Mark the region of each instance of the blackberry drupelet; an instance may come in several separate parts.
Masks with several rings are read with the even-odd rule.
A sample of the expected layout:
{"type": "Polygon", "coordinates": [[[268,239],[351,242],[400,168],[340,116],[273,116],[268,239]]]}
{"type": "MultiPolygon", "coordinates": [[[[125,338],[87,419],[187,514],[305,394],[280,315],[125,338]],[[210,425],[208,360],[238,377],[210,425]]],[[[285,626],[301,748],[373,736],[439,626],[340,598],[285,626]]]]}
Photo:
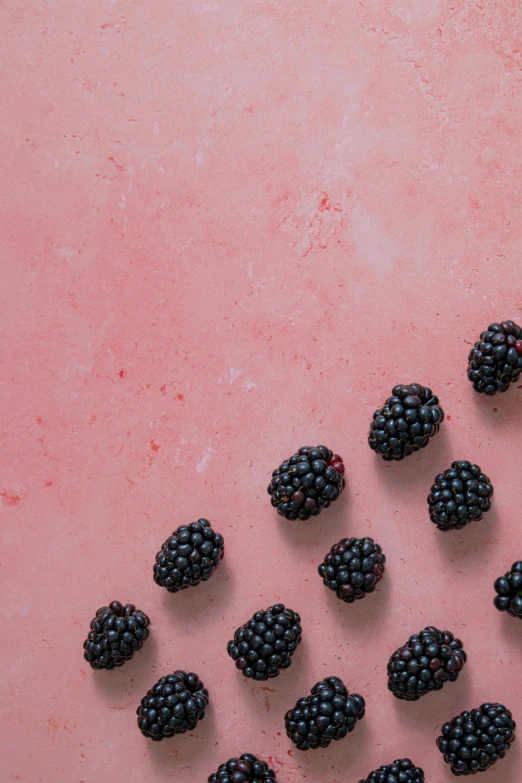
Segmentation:
{"type": "Polygon", "coordinates": [[[213,530],[208,520],[200,519],[190,524],[178,527],[162,546],[161,551],[157,553],[153,570],[154,580],[158,585],[165,588],[170,592],[174,593],[199,584],[209,579],[217,568],[224,554],[224,541],[223,536],[213,530]]]}
{"type": "Polygon", "coordinates": [[[220,765],[217,771],[208,777],[208,783],[275,783],[276,779],[275,772],[269,768],[267,763],[259,759],[254,755],[246,753],[241,755],[240,758],[234,758],[225,763],[220,765]]]}
{"type": "Polygon", "coordinates": [[[324,561],[318,568],[318,572],[323,579],[324,584],[336,593],[339,598],[347,603],[351,603],[374,591],[376,585],[382,578],[385,568],[386,559],[379,544],[369,537],[361,538],[346,538],[331,547],[330,552],[325,556],[324,561]]]}
{"type": "Polygon", "coordinates": [[[427,627],[418,634],[411,636],[407,643],[393,653],[388,664],[388,688],[399,699],[414,701],[429,692],[440,690],[447,681],[455,681],[467,658],[461,641],[448,631],[441,631],[433,627],[427,627]]]}
{"type": "Polygon", "coordinates": [[[205,711],[209,701],[209,694],[197,674],[180,670],[171,675],[161,677],[142,699],[137,711],[138,719],[138,726],[144,735],[155,741],[160,741],[167,737],[193,730],[198,722],[204,718],[205,711]]]}
{"type": "Polygon", "coordinates": [[[499,392],[504,392],[509,388],[510,384],[518,380],[522,369],[522,328],[512,321],[505,321],[500,324],[496,323],[491,324],[486,331],[481,333],[480,338],[469,353],[468,362],[468,377],[476,391],[491,396],[499,392]]]}
{"type": "Polygon", "coordinates": [[[447,763],[451,765],[452,773],[457,776],[473,774],[487,770],[500,759],[504,757],[515,737],[516,724],[512,717],[511,712],[499,703],[486,703],[469,712],[465,711],[442,726],[442,734],[437,739],[437,745],[447,763]]]}
{"type": "Polygon", "coordinates": [[[328,747],[332,740],[339,740],[343,738],[354,729],[356,722],[364,717],[365,709],[365,700],[358,694],[350,694],[339,677],[329,677],[315,684],[309,696],[299,699],[294,708],[285,714],[285,724],[287,736],[294,742],[299,750],[304,750],[328,747]]]}
{"type": "Polygon", "coordinates": [[[277,676],[281,670],[290,667],[291,657],[301,641],[302,631],[300,615],[281,604],[277,604],[265,610],[256,612],[250,620],[235,631],[234,639],[228,642],[227,651],[245,677],[257,680],[265,680],[277,676]]]}
{"type": "Polygon", "coordinates": [[[413,763],[408,759],[394,760],[393,764],[381,766],[378,770],[372,771],[368,777],[364,780],[359,781],[359,783],[425,783],[424,772],[421,768],[415,767],[413,763]]]}
{"type": "Polygon", "coordinates": [[[323,445],[315,448],[304,447],[273,471],[271,482],[267,490],[271,497],[271,503],[277,510],[279,514],[290,520],[300,519],[304,521],[311,516],[316,516],[338,498],[345,486],[344,465],[341,457],[323,445]]]}
{"type": "Polygon", "coordinates": [[[134,605],[128,604],[124,606],[118,601],[112,601],[109,606],[100,607],[90,625],[91,629],[84,643],[84,657],[94,669],[111,669],[122,665],[133,656],[135,652],[141,649],[143,643],[149,634],[148,627],[151,621],[141,610],[137,610],[134,605]]]}
{"type": "Polygon", "coordinates": [[[506,572],[504,576],[497,579],[494,584],[494,588],[497,594],[494,600],[495,607],[500,611],[507,611],[511,616],[522,619],[522,559],[513,563],[510,571],[506,572]]]}
{"type": "Polygon", "coordinates": [[[493,492],[493,487],[489,479],[481,470],[479,466],[466,461],[454,461],[450,468],[437,476],[427,499],[429,507],[430,518],[440,531],[445,531],[462,528],[472,521],[482,519],[484,513],[490,509],[493,492]]]}
{"type": "Polygon", "coordinates": [[[383,406],[374,413],[369,432],[368,441],[371,448],[388,461],[399,460],[428,445],[430,438],[436,434],[445,416],[437,398],[428,387],[413,383],[409,385],[398,385],[393,388],[391,397],[387,399],[383,406]]]}

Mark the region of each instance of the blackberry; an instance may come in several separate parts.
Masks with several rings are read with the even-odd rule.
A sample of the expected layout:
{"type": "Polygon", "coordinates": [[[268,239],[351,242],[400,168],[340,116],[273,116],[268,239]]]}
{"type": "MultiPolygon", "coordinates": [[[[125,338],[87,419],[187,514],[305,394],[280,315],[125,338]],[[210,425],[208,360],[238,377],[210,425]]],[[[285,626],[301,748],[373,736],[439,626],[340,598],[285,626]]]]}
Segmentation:
{"type": "Polygon", "coordinates": [[[424,772],[421,768],[415,767],[413,763],[408,759],[401,759],[393,761],[393,764],[381,766],[378,770],[372,771],[368,777],[364,780],[359,781],[359,783],[425,783],[424,772]]]}
{"type": "Polygon", "coordinates": [[[90,625],[91,629],[83,645],[85,660],[89,662],[93,669],[111,669],[122,665],[133,656],[135,652],[141,649],[143,643],[149,634],[148,627],[151,621],[141,610],[137,610],[133,604],[122,605],[119,601],[112,601],[109,606],[100,607],[90,625]]]}
{"type": "Polygon", "coordinates": [[[213,530],[208,520],[200,519],[190,524],[178,527],[162,546],[161,551],[157,553],[153,570],[154,580],[158,585],[173,593],[186,589],[210,578],[218,566],[224,554],[224,541],[223,536],[213,530]]]}
{"type": "Polygon", "coordinates": [[[364,717],[365,709],[365,700],[358,694],[350,694],[339,677],[329,677],[314,685],[309,696],[299,699],[294,708],[286,713],[285,718],[286,733],[299,750],[304,750],[328,747],[332,740],[339,740],[343,738],[354,729],[356,722],[364,717]]]}
{"type": "Polygon", "coordinates": [[[398,385],[393,388],[391,397],[387,399],[383,406],[374,413],[369,432],[368,441],[371,448],[388,461],[399,460],[428,445],[429,439],[437,433],[445,415],[439,404],[439,400],[429,388],[416,383],[408,385],[398,385]]]}
{"type": "Polygon", "coordinates": [[[220,765],[217,771],[208,777],[208,783],[275,783],[276,779],[275,772],[269,768],[266,762],[259,760],[256,756],[247,753],[241,755],[240,758],[234,758],[225,763],[220,765]]]}
{"type": "Polygon", "coordinates": [[[144,735],[155,741],[160,741],[167,737],[193,730],[198,722],[204,718],[206,708],[209,701],[209,694],[197,674],[180,670],[171,675],[161,677],[142,699],[137,711],[139,728],[144,735]]]}
{"type": "Polygon", "coordinates": [[[411,636],[407,643],[393,653],[388,664],[388,689],[399,699],[414,701],[429,692],[440,690],[447,681],[455,681],[467,658],[461,641],[448,631],[441,631],[433,627],[427,627],[418,634],[411,636]]]}
{"type": "Polygon", "coordinates": [[[324,584],[336,593],[339,598],[347,603],[351,603],[374,591],[376,585],[382,578],[385,568],[386,559],[379,544],[375,543],[372,538],[366,537],[362,539],[354,538],[346,538],[331,547],[330,552],[325,556],[324,561],[318,568],[319,575],[323,578],[324,584]]]}
{"type": "Polygon", "coordinates": [[[445,531],[462,528],[472,521],[482,519],[484,513],[490,509],[493,492],[493,487],[488,477],[482,472],[480,467],[467,461],[454,461],[450,468],[437,476],[427,499],[429,507],[430,518],[440,531],[445,531]]]}
{"type": "Polygon", "coordinates": [[[516,724],[512,717],[511,712],[499,703],[486,703],[469,712],[465,711],[442,726],[442,734],[437,739],[437,745],[447,763],[451,765],[452,773],[457,776],[473,774],[487,770],[500,759],[504,757],[515,737],[516,724]]]}
{"type": "Polygon", "coordinates": [[[277,510],[279,514],[290,520],[300,519],[307,520],[311,516],[316,516],[338,498],[345,486],[344,465],[341,457],[323,445],[315,448],[303,447],[273,471],[271,482],[267,490],[271,497],[271,503],[277,510]]]}
{"type": "Polygon", "coordinates": [[[302,631],[300,615],[280,603],[266,609],[256,612],[250,620],[235,631],[234,639],[228,642],[227,651],[245,677],[257,680],[265,680],[277,676],[281,670],[290,667],[291,657],[301,641],[302,631]]]}
{"type": "Polygon", "coordinates": [[[506,572],[504,576],[497,579],[494,584],[494,588],[497,594],[494,600],[495,607],[500,611],[507,611],[511,616],[522,619],[522,561],[519,560],[512,564],[510,571],[506,572]]]}
{"type": "Polygon", "coordinates": [[[486,331],[481,333],[480,338],[469,353],[468,362],[468,377],[476,391],[491,396],[499,392],[504,392],[509,388],[510,384],[518,380],[522,367],[522,328],[512,321],[505,321],[500,324],[496,323],[491,324],[486,331]]]}

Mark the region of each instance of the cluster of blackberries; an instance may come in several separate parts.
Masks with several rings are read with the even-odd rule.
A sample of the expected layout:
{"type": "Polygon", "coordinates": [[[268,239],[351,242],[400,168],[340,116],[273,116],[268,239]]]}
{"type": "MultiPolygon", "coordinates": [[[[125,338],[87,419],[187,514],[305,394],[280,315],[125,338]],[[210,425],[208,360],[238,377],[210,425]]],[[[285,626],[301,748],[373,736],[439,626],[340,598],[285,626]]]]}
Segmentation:
{"type": "MultiPolygon", "coordinates": [[[[290,520],[307,520],[338,499],[346,484],[343,459],[325,446],[303,447],[273,471],[268,491],[279,514],[290,520]]],[[[370,447],[386,461],[400,460],[426,446],[439,429],[445,413],[430,388],[414,383],[395,386],[385,404],[373,414],[368,440],[370,447]]],[[[399,699],[413,701],[456,680],[467,659],[462,642],[451,633],[429,626],[409,640],[392,654],[387,667],[389,690],[399,699]]],[[[516,726],[511,714],[503,705],[486,703],[445,723],[437,744],[455,775],[467,775],[486,770],[507,752],[515,737],[516,726]]],[[[280,603],[255,613],[249,621],[236,630],[226,649],[245,677],[263,681],[276,676],[291,665],[291,658],[302,639],[300,615],[280,603]]],[[[365,701],[358,693],[350,694],[340,678],[332,676],[319,682],[285,714],[286,733],[299,750],[323,748],[349,734],[365,713],[365,701]]],[[[177,528],[157,553],[153,571],[155,582],[173,594],[211,578],[224,555],[224,539],[205,518],[177,528]]],[[[163,677],[145,694],[137,710],[139,730],[154,742],[192,730],[204,716],[210,695],[195,672],[178,671],[163,677]]],[[[435,479],[428,500],[431,521],[442,531],[461,528],[490,510],[493,486],[480,467],[467,461],[457,461],[435,479]]],[[[148,637],[149,618],[133,605],[115,601],[97,611],[84,644],[84,657],[94,669],[113,669],[130,659],[148,637]]],[[[349,604],[373,591],[384,574],[386,558],[380,545],[370,538],[345,538],[333,545],[317,569],[325,585],[349,604]]],[[[468,375],[477,391],[490,395],[506,390],[522,371],[522,328],[511,321],[490,325],[470,352],[468,375]]],[[[276,775],[267,763],[248,752],[223,764],[208,779],[208,783],[275,783],[276,775]]],[[[522,619],[522,560],[494,584],[496,608],[522,619]]],[[[409,759],[399,759],[372,772],[361,783],[424,783],[424,772],[409,759]]]]}
{"type": "Polygon", "coordinates": [[[298,700],[294,708],[286,713],[285,720],[286,733],[299,750],[305,750],[319,748],[326,748],[334,740],[339,740],[343,738],[354,729],[356,722],[364,717],[365,709],[365,700],[358,694],[350,694],[341,680],[337,677],[332,676],[315,684],[309,695],[298,700]]]}
{"type": "Polygon", "coordinates": [[[494,604],[499,611],[507,611],[511,616],[522,619],[522,561],[519,560],[514,563],[509,571],[495,581],[494,588],[497,594],[494,600],[494,604]]]}
{"type": "Polygon", "coordinates": [[[233,640],[229,641],[227,648],[229,654],[245,677],[257,680],[265,680],[277,676],[281,670],[290,667],[291,657],[301,641],[302,631],[300,616],[280,603],[266,609],[256,612],[249,621],[236,630],[233,640]]]}
{"type": "Polygon", "coordinates": [[[342,459],[325,446],[319,446],[315,448],[303,447],[273,471],[271,481],[267,491],[271,496],[271,502],[280,515],[290,520],[298,519],[305,521],[311,516],[316,516],[338,498],[345,485],[344,473],[345,471],[342,459]]]}
{"type": "Polygon", "coordinates": [[[133,604],[128,604],[124,606],[118,601],[112,601],[109,606],[100,607],[90,625],[90,631],[84,643],[84,657],[94,669],[110,669],[121,666],[133,656],[134,652],[138,651],[148,636],[149,618],[141,610],[137,610],[133,604]]]}
{"type": "Polygon", "coordinates": [[[467,659],[462,643],[448,631],[441,631],[433,627],[427,627],[421,632],[410,637],[407,643],[393,653],[388,664],[388,688],[399,699],[413,701],[432,691],[440,690],[446,682],[456,680],[467,659]]]}
{"type": "Polygon", "coordinates": [[[211,577],[224,555],[224,537],[213,530],[208,520],[200,519],[192,524],[179,526],[162,546],[161,551],[157,553],[153,570],[154,580],[158,585],[165,588],[170,592],[174,593],[192,586],[196,586],[202,581],[206,581],[211,577]]]}
{"type": "Polygon", "coordinates": [[[469,712],[465,711],[442,726],[441,735],[437,740],[438,749],[444,754],[445,761],[451,765],[452,772],[457,776],[468,775],[487,770],[499,759],[503,758],[515,737],[516,725],[509,710],[501,704],[486,703],[469,712]]]}
{"type": "Polygon", "coordinates": [[[430,518],[439,530],[445,531],[462,528],[472,521],[482,519],[484,513],[490,509],[493,492],[493,487],[488,477],[482,472],[480,467],[467,461],[454,461],[450,468],[437,476],[427,500],[429,506],[430,518]]]}
{"type": "Polygon", "coordinates": [[[477,392],[491,396],[498,392],[504,392],[509,388],[510,384],[518,380],[522,367],[522,328],[512,321],[506,321],[501,323],[493,323],[482,333],[469,354],[468,377],[477,392]]]}
{"type": "Polygon", "coordinates": [[[325,556],[324,561],[317,569],[326,586],[335,591],[338,597],[345,602],[350,603],[374,591],[376,585],[382,578],[385,568],[386,559],[379,544],[369,537],[361,538],[346,538],[331,547],[330,552],[325,556]]]}
{"type": "Polygon", "coordinates": [[[176,671],[172,675],[161,677],[142,699],[137,711],[138,719],[138,726],[144,735],[155,741],[160,741],[167,737],[193,730],[198,722],[203,718],[209,701],[209,693],[199,678],[194,672],[176,671]]]}

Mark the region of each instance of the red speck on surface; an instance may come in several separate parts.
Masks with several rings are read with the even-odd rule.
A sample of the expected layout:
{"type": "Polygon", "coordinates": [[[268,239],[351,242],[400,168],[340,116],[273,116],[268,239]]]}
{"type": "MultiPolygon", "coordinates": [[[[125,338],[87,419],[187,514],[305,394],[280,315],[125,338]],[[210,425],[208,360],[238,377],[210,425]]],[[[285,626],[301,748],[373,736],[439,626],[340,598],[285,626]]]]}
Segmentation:
{"type": "Polygon", "coordinates": [[[6,490],[0,492],[0,497],[2,498],[2,502],[5,507],[12,507],[16,506],[20,504],[21,500],[20,496],[14,492],[6,490]]]}

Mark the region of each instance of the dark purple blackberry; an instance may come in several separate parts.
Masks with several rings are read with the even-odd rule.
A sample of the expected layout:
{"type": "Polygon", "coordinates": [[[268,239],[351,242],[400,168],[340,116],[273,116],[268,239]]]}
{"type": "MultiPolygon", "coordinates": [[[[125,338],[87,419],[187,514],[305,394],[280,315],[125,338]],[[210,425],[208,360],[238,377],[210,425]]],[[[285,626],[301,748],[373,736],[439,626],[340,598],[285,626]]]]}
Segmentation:
{"type": "Polygon", "coordinates": [[[486,331],[481,333],[480,338],[469,353],[468,362],[468,377],[476,391],[491,396],[497,393],[506,391],[512,383],[518,380],[522,369],[522,328],[512,321],[505,321],[500,324],[496,323],[491,324],[486,331]]]}
{"type": "Polygon", "coordinates": [[[378,770],[372,771],[368,777],[364,780],[359,781],[359,783],[425,783],[424,772],[421,768],[415,767],[413,763],[408,759],[394,760],[393,764],[381,766],[378,770]]]}
{"type": "Polygon", "coordinates": [[[299,750],[305,750],[328,747],[332,740],[340,740],[353,730],[357,721],[363,718],[365,713],[365,700],[358,694],[350,694],[340,678],[332,676],[324,679],[314,685],[309,696],[299,699],[294,708],[286,713],[285,718],[286,733],[299,750]]]}
{"type": "Polygon", "coordinates": [[[497,579],[494,584],[494,588],[497,594],[494,600],[495,607],[500,611],[507,611],[511,616],[522,619],[522,559],[513,563],[510,571],[506,572],[504,576],[497,579]]]}
{"type": "Polygon", "coordinates": [[[398,385],[393,388],[392,393],[383,406],[374,413],[368,437],[369,446],[387,461],[399,460],[428,445],[429,439],[437,433],[444,418],[444,413],[437,398],[429,388],[416,383],[408,385],[398,385]]]}
{"type": "Polygon", "coordinates": [[[430,518],[440,531],[445,531],[462,528],[472,521],[482,519],[484,513],[490,509],[493,492],[493,488],[488,477],[482,473],[480,467],[467,461],[454,461],[450,468],[437,476],[427,499],[429,507],[430,518]]]}
{"type": "Polygon", "coordinates": [[[224,541],[223,536],[213,530],[208,520],[200,519],[192,524],[179,526],[162,546],[161,551],[157,553],[153,570],[154,580],[158,585],[165,588],[170,592],[175,593],[209,579],[217,568],[224,554],[224,541]]]}
{"type": "Polygon", "coordinates": [[[271,482],[267,490],[271,497],[271,503],[277,510],[280,515],[292,520],[298,519],[307,520],[311,516],[316,516],[338,498],[345,486],[344,474],[345,470],[342,458],[323,445],[315,448],[304,447],[273,471],[271,482]]]}
{"type": "Polygon", "coordinates": [[[440,631],[433,627],[427,627],[418,634],[411,636],[407,643],[393,653],[388,664],[388,689],[399,699],[413,701],[432,691],[440,690],[447,681],[455,681],[467,658],[461,641],[448,631],[440,631]]]}
{"type": "Polygon", "coordinates": [[[217,771],[208,777],[208,783],[275,783],[276,779],[275,772],[269,768],[266,762],[259,760],[256,756],[247,753],[241,755],[240,758],[234,758],[225,763],[220,765],[217,771]]]}
{"type": "Polygon", "coordinates": [[[94,669],[111,669],[122,665],[133,656],[136,651],[140,650],[149,633],[148,628],[150,620],[141,610],[137,610],[134,605],[128,604],[124,606],[118,601],[112,601],[109,606],[100,607],[90,625],[91,629],[83,645],[84,649],[84,657],[94,669]]]}
{"type": "Polygon", "coordinates": [[[277,676],[281,669],[287,669],[291,664],[291,657],[301,641],[302,631],[300,615],[280,603],[266,609],[256,612],[250,620],[235,631],[234,639],[228,642],[227,651],[245,677],[257,680],[265,680],[277,676]]]}
{"type": "Polygon", "coordinates": [[[515,738],[516,724],[510,711],[498,703],[486,703],[469,712],[465,711],[442,726],[442,734],[437,739],[437,745],[447,763],[451,765],[452,773],[457,776],[473,774],[487,770],[506,754],[515,738]]]}
{"type": "Polygon", "coordinates": [[[191,672],[187,673],[180,670],[171,675],[161,677],[142,699],[137,711],[138,719],[138,727],[145,736],[155,741],[160,741],[167,737],[193,730],[198,722],[204,718],[206,708],[209,701],[209,693],[197,675],[191,672]]]}
{"type": "Polygon", "coordinates": [[[336,593],[339,598],[347,603],[351,603],[374,591],[376,585],[382,578],[385,568],[386,559],[379,544],[376,544],[372,538],[366,537],[362,539],[354,538],[346,538],[331,547],[330,552],[325,556],[324,561],[318,568],[319,575],[323,578],[324,584],[336,593]]]}

